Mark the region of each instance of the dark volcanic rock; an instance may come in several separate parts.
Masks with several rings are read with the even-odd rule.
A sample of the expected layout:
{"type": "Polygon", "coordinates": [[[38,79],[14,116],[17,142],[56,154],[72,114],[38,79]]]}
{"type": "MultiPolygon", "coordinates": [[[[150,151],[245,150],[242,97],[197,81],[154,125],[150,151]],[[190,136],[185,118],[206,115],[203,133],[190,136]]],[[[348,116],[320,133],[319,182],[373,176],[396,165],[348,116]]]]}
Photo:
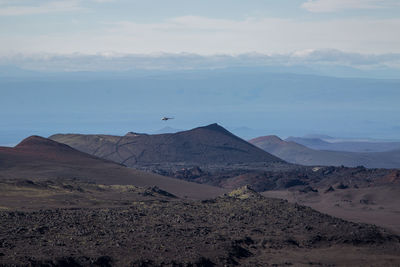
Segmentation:
{"type": "Polygon", "coordinates": [[[211,201],[196,202],[174,201],[140,201],[124,208],[92,209],[62,209],[21,212],[0,211],[0,265],[65,266],[229,266],[238,264],[246,266],[267,266],[270,262],[270,256],[282,252],[286,254],[293,250],[304,252],[320,248],[329,249],[336,246],[356,246],[360,249],[367,247],[377,251],[390,247],[398,255],[400,238],[374,226],[347,222],[315,211],[309,208],[279,200],[263,198],[248,186],[211,201]]]}
{"type": "Polygon", "coordinates": [[[331,186],[324,192],[327,193],[332,192],[336,190],[331,186]]]}
{"type": "Polygon", "coordinates": [[[303,193],[307,193],[312,192],[317,193],[318,191],[319,190],[312,188],[314,187],[308,186],[306,186],[306,187],[300,190],[299,191],[303,193]]]}
{"type": "Polygon", "coordinates": [[[182,169],[177,171],[171,175],[170,176],[181,179],[188,180],[192,180],[200,177],[206,174],[197,166],[194,167],[188,168],[182,168],[182,169]]]}
{"type": "Polygon", "coordinates": [[[150,188],[151,192],[153,192],[163,196],[174,198],[176,198],[176,196],[168,192],[161,189],[156,186],[150,188]]]}
{"type": "Polygon", "coordinates": [[[124,136],[90,135],[66,134],[60,134],[49,137],[58,142],[67,144],[79,150],[96,156],[114,161],[131,167],[142,166],[147,164],[164,163],[183,163],[187,164],[191,163],[195,165],[204,164],[224,164],[241,163],[262,162],[266,163],[271,162],[283,162],[282,160],[239,138],[217,124],[210,125],[172,134],[160,134],[156,135],[138,134],[128,134],[124,136]]]}
{"type": "Polygon", "coordinates": [[[347,189],[348,187],[348,186],[342,183],[341,183],[335,187],[338,189],[347,189]]]}
{"type": "Polygon", "coordinates": [[[284,188],[289,188],[294,186],[303,185],[307,185],[307,182],[305,182],[299,179],[292,179],[290,180],[286,182],[285,181],[284,188]]]}

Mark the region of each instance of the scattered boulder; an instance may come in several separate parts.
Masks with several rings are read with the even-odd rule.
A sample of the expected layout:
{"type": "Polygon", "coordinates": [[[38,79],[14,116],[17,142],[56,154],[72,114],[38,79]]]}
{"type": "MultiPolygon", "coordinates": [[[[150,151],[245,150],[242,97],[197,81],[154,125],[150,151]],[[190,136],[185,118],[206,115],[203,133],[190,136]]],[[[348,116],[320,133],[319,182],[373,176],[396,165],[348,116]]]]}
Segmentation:
{"type": "Polygon", "coordinates": [[[152,186],[154,187],[150,187],[146,190],[145,194],[149,195],[153,195],[153,193],[157,193],[156,194],[172,198],[176,198],[178,197],[168,192],[163,190],[156,186],[152,186]]]}
{"type": "Polygon", "coordinates": [[[229,197],[241,199],[256,199],[263,198],[263,196],[258,193],[247,185],[232,191],[226,195],[229,197]]]}
{"type": "Polygon", "coordinates": [[[313,192],[318,193],[318,190],[313,188],[314,187],[308,186],[306,186],[306,187],[300,190],[299,191],[299,192],[306,193],[313,192]]]}
{"type": "Polygon", "coordinates": [[[335,189],[345,189],[349,188],[349,186],[342,183],[341,183],[335,187],[337,188],[335,189]]]}
{"type": "Polygon", "coordinates": [[[373,201],[372,201],[368,199],[363,198],[365,199],[360,199],[360,204],[369,205],[374,204],[373,201]]]}
{"type": "Polygon", "coordinates": [[[317,172],[322,169],[324,168],[322,167],[316,167],[312,168],[313,173],[314,172],[317,172]]]}
{"type": "Polygon", "coordinates": [[[194,264],[194,266],[199,267],[211,267],[215,266],[215,262],[214,264],[210,259],[204,257],[200,257],[194,264]]]}
{"type": "Polygon", "coordinates": [[[204,175],[204,172],[197,166],[189,168],[183,168],[180,170],[176,171],[173,175],[175,178],[184,179],[194,179],[200,177],[204,175]]]}
{"type": "Polygon", "coordinates": [[[286,188],[288,188],[301,185],[307,185],[308,183],[303,181],[299,179],[292,179],[288,181],[284,184],[285,189],[286,188]]]}
{"type": "Polygon", "coordinates": [[[112,265],[113,259],[111,257],[107,256],[102,256],[98,258],[97,258],[95,262],[94,261],[93,265],[97,266],[106,267],[110,267],[114,265],[112,265]]]}
{"type": "Polygon", "coordinates": [[[327,190],[326,189],[324,193],[327,193],[335,191],[335,190],[331,185],[327,190]]]}

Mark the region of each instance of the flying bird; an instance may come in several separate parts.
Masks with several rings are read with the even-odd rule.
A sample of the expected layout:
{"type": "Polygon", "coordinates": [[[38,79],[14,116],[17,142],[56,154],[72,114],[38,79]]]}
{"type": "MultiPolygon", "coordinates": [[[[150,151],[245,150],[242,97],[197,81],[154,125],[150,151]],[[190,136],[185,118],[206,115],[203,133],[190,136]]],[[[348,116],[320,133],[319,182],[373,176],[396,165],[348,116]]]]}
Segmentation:
{"type": "Polygon", "coordinates": [[[173,118],[167,117],[163,117],[162,120],[165,121],[170,120],[175,118],[173,118]]]}

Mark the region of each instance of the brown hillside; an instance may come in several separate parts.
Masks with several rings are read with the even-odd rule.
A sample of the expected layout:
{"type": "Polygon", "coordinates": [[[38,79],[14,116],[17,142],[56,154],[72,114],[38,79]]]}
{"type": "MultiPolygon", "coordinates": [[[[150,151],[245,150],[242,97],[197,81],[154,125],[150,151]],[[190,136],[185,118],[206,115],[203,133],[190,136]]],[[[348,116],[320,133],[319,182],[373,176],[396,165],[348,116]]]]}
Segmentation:
{"type": "Polygon", "coordinates": [[[59,134],[51,136],[50,139],[69,145],[79,150],[102,158],[110,160],[132,167],[149,164],[160,163],[180,163],[207,164],[226,164],[260,162],[268,163],[277,162],[283,162],[282,160],[237,137],[222,127],[217,124],[210,125],[172,134],[165,134],[153,135],[129,133],[124,136],[90,135],[70,134],[59,134]]]}
{"type": "Polygon", "coordinates": [[[185,196],[198,199],[214,197],[224,193],[224,190],[210,186],[196,184],[140,171],[128,168],[122,165],[109,161],[98,158],[76,150],[67,145],[58,143],[52,140],[36,136],[32,136],[24,140],[19,144],[13,148],[9,147],[0,147],[0,179],[4,180],[11,179],[27,179],[56,180],[77,179],[84,182],[90,182],[109,185],[113,184],[143,186],[157,186],[178,196],[185,196]]]}

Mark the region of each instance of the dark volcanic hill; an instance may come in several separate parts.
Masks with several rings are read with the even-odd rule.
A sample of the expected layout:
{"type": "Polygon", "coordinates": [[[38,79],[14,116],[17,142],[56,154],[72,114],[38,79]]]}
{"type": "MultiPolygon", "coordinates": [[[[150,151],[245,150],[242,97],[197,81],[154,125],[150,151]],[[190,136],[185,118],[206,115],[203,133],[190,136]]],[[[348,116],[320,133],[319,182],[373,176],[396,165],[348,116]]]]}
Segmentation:
{"type": "Polygon", "coordinates": [[[341,166],[341,165],[349,167],[364,166],[368,168],[400,168],[400,150],[395,150],[383,152],[349,152],[339,151],[317,150],[312,149],[292,141],[285,141],[276,136],[263,136],[250,140],[249,142],[274,155],[292,163],[312,166],[312,165],[335,166],[341,166]]]}
{"type": "Polygon", "coordinates": [[[171,134],[150,135],[146,134],[129,133],[124,136],[94,135],[68,134],[59,134],[51,136],[50,139],[67,144],[81,151],[106,159],[111,160],[132,167],[149,164],[160,163],[192,163],[197,165],[218,164],[250,163],[259,162],[268,163],[284,161],[243,140],[236,136],[217,124],[212,124],[207,126],[171,134]]]}
{"type": "Polygon", "coordinates": [[[0,180],[17,179],[62,180],[75,179],[85,182],[90,182],[109,185],[113,184],[143,186],[157,186],[163,189],[179,196],[186,196],[196,198],[205,198],[217,196],[225,191],[214,187],[192,183],[131,169],[119,164],[106,160],[78,151],[67,145],[48,139],[37,136],[30,136],[14,147],[0,147],[0,180]]]}

